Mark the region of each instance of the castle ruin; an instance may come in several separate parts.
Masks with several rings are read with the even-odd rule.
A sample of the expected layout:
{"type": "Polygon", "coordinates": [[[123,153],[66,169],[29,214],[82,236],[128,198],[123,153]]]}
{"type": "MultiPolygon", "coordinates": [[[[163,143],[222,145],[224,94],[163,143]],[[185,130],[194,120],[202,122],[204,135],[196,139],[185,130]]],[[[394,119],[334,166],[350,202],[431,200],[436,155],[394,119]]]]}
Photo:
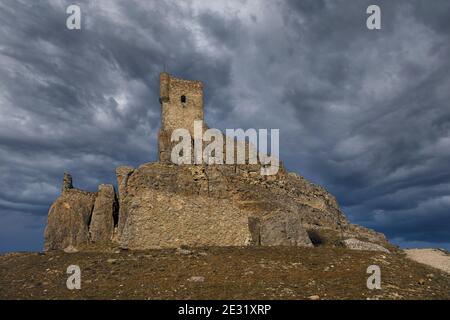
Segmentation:
{"type": "Polygon", "coordinates": [[[45,235],[45,250],[63,249],[69,246],[82,248],[100,245],[104,248],[117,246],[127,249],[166,248],[183,246],[237,246],[258,245],[271,246],[282,245],[286,246],[343,245],[386,251],[385,247],[389,246],[383,234],[350,223],[341,210],[335,198],[323,188],[311,183],[296,173],[288,172],[283,166],[272,176],[260,175],[260,164],[216,164],[178,165],[171,163],[170,156],[172,148],[171,135],[174,129],[185,128],[194,136],[193,122],[200,120],[205,128],[203,108],[203,86],[202,82],[175,78],[166,73],[161,73],[159,86],[161,110],[161,125],[158,136],[158,161],[143,164],[137,168],[123,166],[116,168],[117,186],[100,184],[97,193],[74,189],[71,176],[65,173],[61,196],[50,207],[45,235]]]}

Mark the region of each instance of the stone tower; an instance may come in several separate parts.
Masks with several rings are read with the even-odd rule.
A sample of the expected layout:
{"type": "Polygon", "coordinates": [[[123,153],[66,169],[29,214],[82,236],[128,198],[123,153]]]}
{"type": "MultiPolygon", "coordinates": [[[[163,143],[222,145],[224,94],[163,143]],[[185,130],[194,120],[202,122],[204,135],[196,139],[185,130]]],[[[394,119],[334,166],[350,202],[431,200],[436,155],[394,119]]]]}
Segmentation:
{"type": "Polygon", "coordinates": [[[179,79],[171,76],[164,72],[160,74],[160,96],[159,100],[161,105],[161,125],[158,138],[159,162],[170,162],[170,157],[172,148],[171,137],[173,130],[181,128],[188,129],[193,138],[194,121],[199,120],[203,122],[204,117],[203,108],[203,85],[201,81],[179,79]]]}

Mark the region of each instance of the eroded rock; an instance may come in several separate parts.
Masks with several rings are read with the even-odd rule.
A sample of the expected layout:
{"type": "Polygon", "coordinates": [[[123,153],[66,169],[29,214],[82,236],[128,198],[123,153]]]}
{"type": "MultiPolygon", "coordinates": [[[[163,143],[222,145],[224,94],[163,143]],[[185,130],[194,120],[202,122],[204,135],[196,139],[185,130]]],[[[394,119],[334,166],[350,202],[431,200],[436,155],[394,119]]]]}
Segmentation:
{"type": "Polygon", "coordinates": [[[118,206],[114,188],[113,185],[103,184],[98,187],[98,191],[93,210],[91,221],[89,228],[90,238],[91,242],[108,242],[112,240],[114,229],[114,225],[117,220],[117,216],[118,206]]]}
{"type": "Polygon", "coordinates": [[[45,239],[44,250],[63,249],[71,245],[76,247],[89,242],[89,223],[94,205],[96,194],[75,189],[67,189],[52,205],[49,211],[47,225],[45,232],[45,239]]]}
{"type": "Polygon", "coordinates": [[[118,188],[118,200],[119,210],[118,217],[117,238],[121,237],[127,219],[128,213],[125,201],[125,198],[127,194],[127,188],[128,180],[134,170],[134,168],[127,166],[121,166],[116,169],[116,173],[118,188]]]}
{"type": "Polygon", "coordinates": [[[69,173],[65,172],[64,174],[62,187],[61,191],[62,195],[65,191],[72,189],[73,189],[73,184],[72,177],[69,173]]]}
{"type": "Polygon", "coordinates": [[[268,246],[295,246],[312,247],[313,245],[297,214],[291,213],[277,213],[261,219],[256,219],[253,217],[249,218],[249,226],[252,237],[252,243],[257,245],[268,246]]]}
{"type": "Polygon", "coordinates": [[[390,253],[390,251],[382,246],[374,243],[362,241],[354,238],[350,238],[343,241],[344,246],[350,249],[355,250],[379,251],[381,252],[390,253]]]}

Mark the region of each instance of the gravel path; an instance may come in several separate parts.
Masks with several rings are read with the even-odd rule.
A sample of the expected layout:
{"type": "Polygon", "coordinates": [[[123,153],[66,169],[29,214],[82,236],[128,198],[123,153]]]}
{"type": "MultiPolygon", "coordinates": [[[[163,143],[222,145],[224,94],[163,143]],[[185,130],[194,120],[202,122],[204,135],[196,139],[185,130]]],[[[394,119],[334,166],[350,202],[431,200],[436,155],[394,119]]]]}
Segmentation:
{"type": "Polygon", "coordinates": [[[413,260],[436,268],[446,272],[450,274],[450,255],[438,249],[407,249],[406,251],[407,257],[413,260]]]}

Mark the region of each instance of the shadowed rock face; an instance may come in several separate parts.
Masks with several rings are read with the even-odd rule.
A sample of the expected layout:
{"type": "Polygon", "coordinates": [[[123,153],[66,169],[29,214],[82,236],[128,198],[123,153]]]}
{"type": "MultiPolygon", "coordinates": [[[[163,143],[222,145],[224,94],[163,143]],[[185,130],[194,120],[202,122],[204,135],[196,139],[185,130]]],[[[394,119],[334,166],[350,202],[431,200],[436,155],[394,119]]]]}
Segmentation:
{"type": "Polygon", "coordinates": [[[91,222],[89,227],[90,239],[93,242],[109,242],[112,240],[114,231],[115,219],[117,220],[117,211],[118,205],[113,185],[100,185],[99,187],[92,214],[91,222]]]}
{"type": "Polygon", "coordinates": [[[121,205],[126,195],[127,189],[127,185],[129,177],[133,172],[134,168],[126,166],[121,166],[116,169],[116,173],[118,189],[119,211],[117,237],[120,237],[123,231],[127,217],[127,213],[123,211],[124,206],[121,205]]]}

